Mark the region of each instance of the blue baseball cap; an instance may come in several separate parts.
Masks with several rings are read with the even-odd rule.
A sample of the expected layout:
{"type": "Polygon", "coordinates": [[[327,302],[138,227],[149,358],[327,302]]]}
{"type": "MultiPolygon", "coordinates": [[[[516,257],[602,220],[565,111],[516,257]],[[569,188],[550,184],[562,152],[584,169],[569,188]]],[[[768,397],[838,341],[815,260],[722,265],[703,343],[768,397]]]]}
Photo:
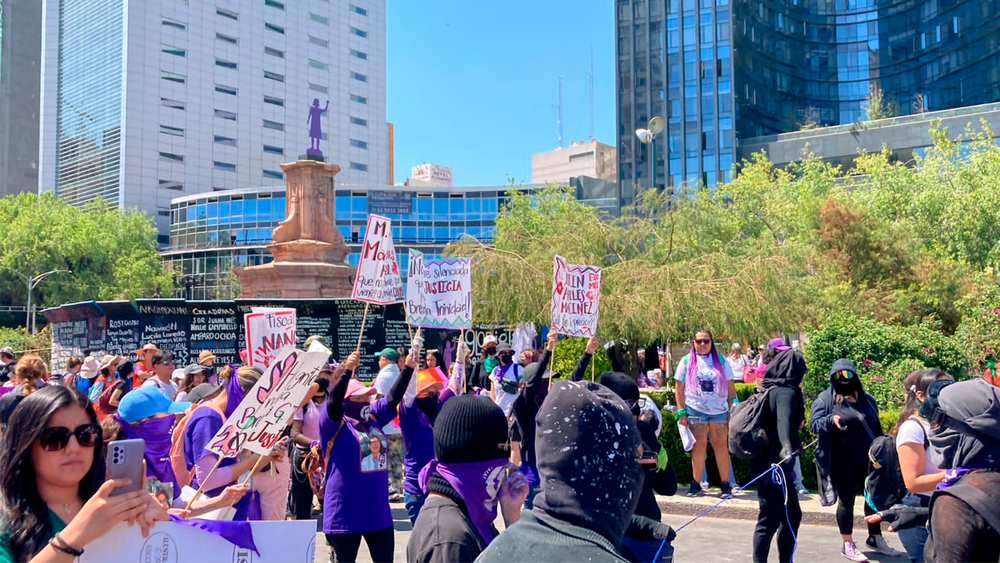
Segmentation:
{"type": "Polygon", "coordinates": [[[124,420],[130,424],[151,416],[162,413],[182,413],[192,404],[188,402],[175,402],[170,399],[155,386],[137,388],[125,394],[120,401],[118,408],[118,415],[124,420]]]}

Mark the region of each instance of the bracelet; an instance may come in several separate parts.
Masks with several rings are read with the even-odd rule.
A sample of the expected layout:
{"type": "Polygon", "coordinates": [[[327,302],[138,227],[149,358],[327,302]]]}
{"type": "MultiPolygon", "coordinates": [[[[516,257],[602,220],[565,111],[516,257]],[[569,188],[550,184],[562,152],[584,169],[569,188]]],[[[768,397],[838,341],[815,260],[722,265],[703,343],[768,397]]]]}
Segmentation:
{"type": "Polygon", "coordinates": [[[736,397],[735,396],[732,400],[733,405],[734,404],[738,404],[739,403],[739,399],[736,397]]]}
{"type": "Polygon", "coordinates": [[[49,540],[49,544],[55,549],[74,557],[79,557],[84,554],[84,550],[75,548],[69,545],[57,533],[49,540]]]}
{"type": "Polygon", "coordinates": [[[687,412],[686,409],[682,408],[677,411],[677,415],[678,417],[683,416],[687,416],[687,412]]]}

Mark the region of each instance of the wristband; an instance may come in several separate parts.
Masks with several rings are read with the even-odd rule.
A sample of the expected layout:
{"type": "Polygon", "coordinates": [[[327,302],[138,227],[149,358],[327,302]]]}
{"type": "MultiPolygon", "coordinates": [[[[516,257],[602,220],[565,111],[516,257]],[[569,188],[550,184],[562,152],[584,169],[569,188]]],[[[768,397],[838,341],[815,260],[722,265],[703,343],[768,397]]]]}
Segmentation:
{"type": "Polygon", "coordinates": [[[310,445],[310,449],[316,448],[320,446],[320,441],[318,440],[313,440],[310,445]]]}
{"type": "Polygon", "coordinates": [[[68,544],[56,533],[49,541],[49,543],[54,549],[67,554],[73,557],[79,557],[84,554],[84,550],[75,548],[68,544]]]}
{"type": "Polygon", "coordinates": [[[687,415],[687,413],[686,409],[682,408],[677,411],[677,415],[678,417],[687,415]]]}

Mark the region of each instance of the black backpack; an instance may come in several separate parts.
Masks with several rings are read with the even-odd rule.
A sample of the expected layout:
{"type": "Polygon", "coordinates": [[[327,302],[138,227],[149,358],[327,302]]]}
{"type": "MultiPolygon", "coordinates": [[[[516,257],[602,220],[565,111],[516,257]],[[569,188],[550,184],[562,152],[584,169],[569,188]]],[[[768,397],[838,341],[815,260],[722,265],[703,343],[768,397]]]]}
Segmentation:
{"type": "Polygon", "coordinates": [[[749,459],[757,457],[767,451],[769,447],[768,437],[764,427],[764,413],[767,407],[767,398],[768,390],[756,392],[745,401],[737,405],[729,423],[729,450],[731,454],[741,459],[749,459]]]}
{"type": "MultiPolygon", "coordinates": [[[[869,473],[865,480],[864,495],[866,504],[876,511],[885,510],[901,502],[907,491],[901,471],[894,437],[889,435],[883,435],[874,439],[868,451],[869,465],[869,473]]],[[[929,448],[929,442],[925,429],[924,434],[924,449],[929,448]]]]}

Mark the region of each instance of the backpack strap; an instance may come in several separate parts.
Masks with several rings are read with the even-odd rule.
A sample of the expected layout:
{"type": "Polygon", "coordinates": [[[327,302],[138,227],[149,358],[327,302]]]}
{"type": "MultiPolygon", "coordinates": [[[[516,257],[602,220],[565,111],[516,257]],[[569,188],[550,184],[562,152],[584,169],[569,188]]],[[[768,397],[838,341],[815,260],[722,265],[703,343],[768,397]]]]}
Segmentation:
{"type": "Polygon", "coordinates": [[[960,500],[972,508],[978,515],[984,519],[991,528],[996,531],[1000,531],[1000,510],[995,500],[990,498],[987,494],[978,488],[970,485],[958,484],[936,492],[933,496],[931,502],[931,511],[932,513],[934,501],[943,495],[947,495],[952,496],[960,500]]]}
{"type": "Polygon", "coordinates": [[[323,468],[324,472],[329,465],[329,460],[334,442],[335,442],[345,423],[345,420],[342,416],[340,424],[331,439],[327,442],[323,468]]]}

